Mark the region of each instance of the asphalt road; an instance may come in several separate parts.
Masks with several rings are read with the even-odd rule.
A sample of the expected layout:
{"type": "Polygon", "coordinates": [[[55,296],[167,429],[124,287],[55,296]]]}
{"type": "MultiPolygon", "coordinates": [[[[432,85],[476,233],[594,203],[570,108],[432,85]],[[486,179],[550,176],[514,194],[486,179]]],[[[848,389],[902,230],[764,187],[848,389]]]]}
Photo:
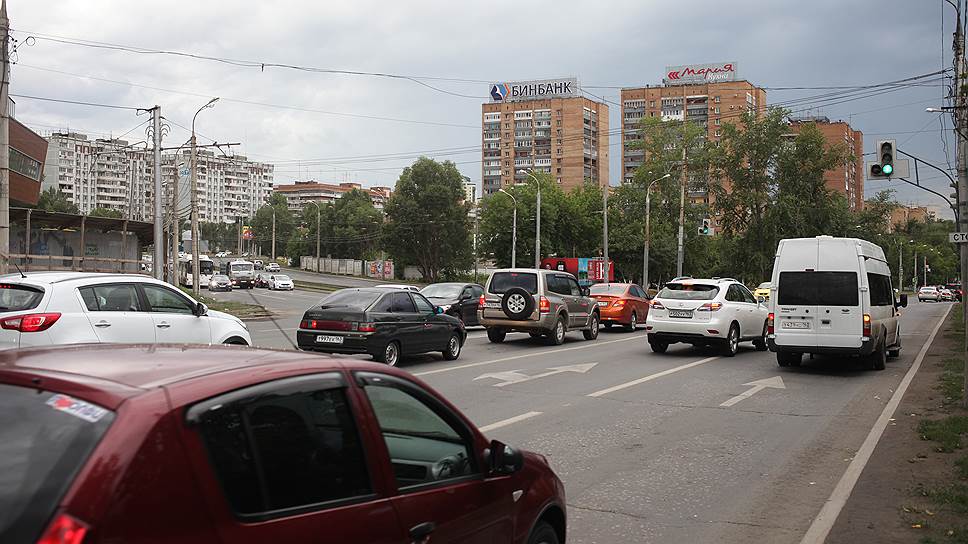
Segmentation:
{"type": "MultiPolygon", "coordinates": [[[[504,344],[490,344],[482,330],[472,330],[459,361],[445,362],[437,353],[405,361],[402,366],[446,395],[491,437],[545,455],[567,486],[570,543],[649,542],[798,543],[816,516],[935,324],[945,311],[946,303],[913,303],[902,315],[902,356],[877,373],[835,358],[806,361],[801,368],[779,368],[771,352],[756,352],[746,343],[735,358],[719,357],[715,352],[678,345],[661,355],[650,352],[643,332],[603,331],[596,341],[584,341],[578,332],[570,333],[564,346],[550,346],[521,334],[511,334],[504,344]]],[[[215,295],[241,300],[252,297],[280,314],[278,318],[248,323],[256,345],[289,348],[302,311],[320,295],[297,291],[284,293],[255,290],[215,295]]]]}
{"type": "MultiPolygon", "coordinates": [[[[305,271],[295,268],[283,268],[279,273],[288,275],[295,280],[316,282],[331,285],[349,287],[364,287],[387,283],[400,283],[395,280],[380,280],[350,276],[331,274],[318,274],[314,272],[305,271]]],[[[226,258],[220,258],[212,257],[217,269],[221,269],[222,263],[232,259],[226,258]]]]}

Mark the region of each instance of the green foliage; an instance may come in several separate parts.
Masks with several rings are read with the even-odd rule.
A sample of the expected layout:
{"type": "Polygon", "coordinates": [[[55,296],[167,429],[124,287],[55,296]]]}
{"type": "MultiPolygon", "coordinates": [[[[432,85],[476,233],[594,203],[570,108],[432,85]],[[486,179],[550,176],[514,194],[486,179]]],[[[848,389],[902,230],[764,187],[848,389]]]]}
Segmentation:
{"type": "Polygon", "coordinates": [[[270,255],[271,253],[273,215],[275,215],[276,249],[278,255],[285,246],[285,241],[289,239],[295,227],[295,220],[287,205],[285,195],[276,193],[270,197],[268,202],[257,210],[255,215],[249,222],[253,229],[254,238],[258,247],[259,255],[270,255]]]}
{"type": "Polygon", "coordinates": [[[961,435],[968,433],[968,416],[953,415],[936,420],[923,420],[919,423],[918,431],[922,439],[938,442],[940,445],[937,449],[942,452],[951,452],[962,447],[961,435]]]}
{"type": "Polygon", "coordinates": [[[92,210],[88,215],[92,217],[96,217],[115,218],[119,219],[123,217],[122,211],[99,207],[92,210]]]}
{"type": "Polygon", "coordinates": [[[58,187],[49,187],[40,194],[38,201],[37,208],[49,212],[56,212],[74,214],[80,214],[79,209],[62,193],[58,187]]]}
{"type": "Polygon", "coordinates": [[[424,156],[403,171],[396,184],[395,191],[385,206],[386,217],[384,242],[387,250],[401,271],[407,265],[416,265],[427,282],[435,282],[443,274],[467,270],[472,264],[472,249],[471,226],[468,216],[469,206],[464,204],[463,177],[451,161],[439,163],[424,156]]]}

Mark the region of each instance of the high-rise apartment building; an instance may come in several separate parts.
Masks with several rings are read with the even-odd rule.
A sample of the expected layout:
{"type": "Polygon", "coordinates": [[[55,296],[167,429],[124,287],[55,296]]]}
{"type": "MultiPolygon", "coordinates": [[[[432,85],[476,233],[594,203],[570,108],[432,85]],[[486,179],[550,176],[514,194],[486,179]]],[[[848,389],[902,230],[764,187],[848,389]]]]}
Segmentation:
{"type": "MultiPolygon", "coordinates": [[[[151,151],[131,149],[127,141],[115,139],[91,139],[87,135],[74,132],[56,132],[49,135],[42,188],[58,187],[85,215],[98,208],[120,211],[127,218],[148,221],[152,220],[154,195],[153,159],[151,151]]],[[[273,165],[248,161],[244,156],[222,156],[202,148],[198,153],[198,200],[200,221],[233,223],[238,217],[249,217],[268,200],[273,184],[273,165]]],[[[190,151],[186,149],[176,153],[163,153],[162,158],[162,177],[164,185],[166,210],[170,203],[174,181],[178,179],[179,197],[178,206],[181,216],[187,216],[190,202],[190,151]]]]}
{"type": "MultiPolygon", "coordinates": [[[[735,63],[713,64],[667,67],[663,85],[621,89],[623,131],[622,166],[622,179],[630,182],[636,170],[644,162],[644,151],[636,148],[634,143],[644,138],[639,130],[643,118],[650,117],[670,121],[687,121],[703,127],[706,131],[707,140],[712,142],[720,140],[724,123],[737,121],[742,114],[748,111],[763,113],[766,106],[766,91],[747,81],[737,79],[735,63]]],[[[689,197],[695,203],[709,202],[707,190],[703,185],[690,186],[689,197]]]]}
{"type": "Polygon", "coordinates": [[[490,87],[491,102],[482,104],[482,195],[490,195],[507,186],[528,181],[527,171],[548,173],[566,190],[579,186],[586,180],[604,186],[608,184],[608,105],[581,97],[576,79],[559,79],[495,84],[490,87]]]}
{"type": "Polygon", "coordinates": [[[809,124],[816,126],[820,131],[829,145],[840,144],[846,147],[848,153],[853,155],[834,168],[825,172],[824,177],[825,185],[830,190],[844,195],[851,210],[856,211],[862,210],[864,205],[864,187],[863,132],[853,129],[846,121],[837,121],[831,122],[828,117],[818,116],[796,118],[790,122],[791,136],[798,134],[804,125],[809,124]]]}

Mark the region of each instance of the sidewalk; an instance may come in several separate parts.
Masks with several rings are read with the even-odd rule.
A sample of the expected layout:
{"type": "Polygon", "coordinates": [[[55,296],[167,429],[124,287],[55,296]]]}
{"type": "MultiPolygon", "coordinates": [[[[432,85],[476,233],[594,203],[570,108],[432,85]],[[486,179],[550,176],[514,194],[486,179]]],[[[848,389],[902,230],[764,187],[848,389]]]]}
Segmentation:
{"type": "Polygon", "coordinates": [[[826,541],[830,544],[887,543],[968,543],[968,412],[960,407],[965,354],[961,350],[963,337],[960,306],[952,309],[943,327],[933,342],[891,422],[882,437],[826,541]]]}

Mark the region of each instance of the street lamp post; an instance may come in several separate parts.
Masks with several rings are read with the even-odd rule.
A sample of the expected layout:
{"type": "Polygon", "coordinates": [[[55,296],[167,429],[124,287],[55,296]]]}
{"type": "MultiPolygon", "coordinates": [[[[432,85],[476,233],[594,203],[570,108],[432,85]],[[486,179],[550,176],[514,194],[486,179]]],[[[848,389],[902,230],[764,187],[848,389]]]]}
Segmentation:
{"type": "Polygon", "coordinates": [[[540,269],[540,240],[541,206],[541,190],[539,181],[532,171],[524,170],[518,170],[517,173],[526,174],[536,183],[536,229],[535,252],[535,264],[534,268],[540,269]]]}
{"type": "Polygon", "coordinates": [[[664,179],[671,177],[670,172],[663,176],[654,180],[648,184],[646,194],[646,205],[645,230],[643,256],[643,286],[647,294],[649,287],[649,261],[650,239],[650,198],[651,190],[654,184],[664,179]]]}
{"type": "Polygon", "coordinates": [[[318,202],[314,201],[310,201],[311,204],[315,205],[317,209],[316,236],[316,272],[319,273],[320,245],[320,217],[321,211],[318,202]]]}
{"type": "Polygon", "coordinates": [[[200,295],[199,284],[199,235],[198,212],[197,177],[197,154],[196,143],[195,122],[198,115],[201,111],[212,106],[220,99],[217,97],[212,99],[196,111],[192,121],[191,148],[191,221],[192,243],[192,266],[193,292],[196,297],[200,295]]]}
{"type": "Polygon", "coordinates": [[[274,206],[272,208],[272,229],[271,252],[271,258],[274,263],[276,259],[276,212],[274,206]]]}
{"type": "Polygon", "coordinates": [[[513,215],[512,238],[511,265],[512,268],[516,268],[516,200],[514,196],[509,192],[502,188],[498,191],[505,194],[511,198],[513,203],[513,215]]]}

